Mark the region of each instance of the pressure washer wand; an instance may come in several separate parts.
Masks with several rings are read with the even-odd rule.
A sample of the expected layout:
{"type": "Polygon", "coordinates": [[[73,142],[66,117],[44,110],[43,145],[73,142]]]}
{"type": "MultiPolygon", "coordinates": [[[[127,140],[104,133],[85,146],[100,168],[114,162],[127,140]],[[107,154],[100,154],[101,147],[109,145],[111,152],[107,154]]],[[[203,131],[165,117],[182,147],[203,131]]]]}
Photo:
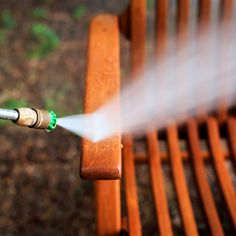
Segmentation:
{"type": "Polygon", "coordinates": [[[50,131],[56,128],[57,120],[56,114],[52,111],[49,112],[49,111],[41,109],[31,108],[8,109],[4,109],[0,108],[0,119],[9,120],[13,121],[16,124],[20,126],[25,126],[31,128],[40,129],[44,129],[48,131],[50,131]]]}

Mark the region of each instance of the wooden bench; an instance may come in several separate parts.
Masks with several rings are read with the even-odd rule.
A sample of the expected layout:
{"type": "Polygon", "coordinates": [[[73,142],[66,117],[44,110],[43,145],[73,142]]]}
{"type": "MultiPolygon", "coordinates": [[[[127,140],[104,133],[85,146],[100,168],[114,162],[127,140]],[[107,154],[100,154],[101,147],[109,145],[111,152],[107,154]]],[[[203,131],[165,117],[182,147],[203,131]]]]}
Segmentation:
{"type": "MultiPolygon", "coordinates": [[[[180,150],[180,143],[180,127],[173,125],[167,128],[163,137],[159,138],[157,131],[148,132],[146,136],[147,149],[141,152],[134,152],[134,141],[131,135],[124,136],[122,140],[123,148],[122,148],[120,135],[97,143],[93,143],[87,140],[82,141],[81,178],[95,180],[97,223],[97,235],[119,235],[122,231],[135,236],[142,235],[142,225],[138,200],[135,164],[141,163],[149,166],[152,192],[156,215],[157,229],[158,234],[163,236],[174,235],[172,220],[170,214],[165,186],[163,163],[169,163],[171,169],[183,230],[186,235],[192,236],[200,234],[195,217],[185,174],[184,161],[191,162],[196,183],[206,221],[211,235],[226,235],[216,204],[206,171],[205,161],[211,160],[226,207],[225,212],[231,221],[232,229],[236,233],[236,199],[234,186],[225,162],[232,162],[236,166],[236,118],[222,106],[217,116],[207,115],[200,124],[198,119],[190,119],[186,122],[181,139],[187,144],[186,150],[180,150]],[[121,216],[121,180],[125,181],[125,195],[126,215],[121,216]],[[220,129],[224,129],[224,138],[228,144],[227,148],[222,146],[222,139],[220,129]],[[209,148],[202,150],[201,144],[202,138],[208,143],[209,148]],[[159,147],[160,142],[166,142],[168,149],[163,151],[159,147]],[[121,175],[121,151],[122,149],[123,176],[120,181],[121,175]]],[[[105,14],[95,17],[92,21],[89,32],[88,55],[84,111],[89,113],[94,111],[114,94],[119,93],[120,81],[119,32],[123,32],[130,41],[131,67],[131,73],[135,74],[142,69],[145,63],[146,17],[146,0],[131,0],[129,8],[119,17],[105,14]]],[[[164,55],[168,46],[168,26],[169,0],[156,0],[156,31],[155,49],[157,60],[164,55]]],[[[189,28],[190,0],[177,0],[177,13],[176,28],[177,40],[180,48],[186,39],[189,28]]],[[[206,30],[210,25],[210,17],[212,5],[211,0],[199,0],[199,32],[206,30]]],[[[221,0],[221,21],[231,20],[234,0],[221,0]]]]}

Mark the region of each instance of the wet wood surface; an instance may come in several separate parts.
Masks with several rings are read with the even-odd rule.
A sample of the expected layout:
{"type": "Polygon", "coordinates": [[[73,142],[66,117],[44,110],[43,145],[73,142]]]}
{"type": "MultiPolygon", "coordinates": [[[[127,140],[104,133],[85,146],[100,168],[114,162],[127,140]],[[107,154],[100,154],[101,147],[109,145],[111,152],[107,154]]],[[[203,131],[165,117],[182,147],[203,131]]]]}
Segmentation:
{"type": "MultiPolygon", "coordinates": [[[[101,15],[93,19],[90,27],[88,47],[88,57],[86,79],[85,90],[85,98],[84,109],[85,113],[91,113],[95,111],[114,95],[119,93],[120,82],[119,47],[119,42],[118,21],[117,17],[108,15],[101,15]]],[[[84,139],[82,143],[81,175],[82,178],[87,179],[117,179],[121,177],[121,143],[120,134],[118,134],[111,138],[94,143],[88,140],[84,139]]],[[[117,110],[119,109],[119,104],[117,104],[117,110]]],[[[120,114],[117,111],[117,116],[120,114]]]]}
{"type": "MultiPolygon", "coordinates": [[[[92,179],[96,180],[95,183],[96,211],[97,235],[101,236],[110,235],[119,235],[121,227],[120,187],[120,180],[109,180],[112,179],[119,179],[121,176],[121,140],[119,134],[114,137],[96,143],[83,139],[82,146],[81,175],[83,179],[92,179]],[[105,180],[98,180],[96,179],[107,179],[105,180]]],[[[89,33],[88,54],[88,59],[86,79],[85,103],[84,107],[85,113],[89,113],[93,112],[107,101],[113,95],[119,93],[120,80],[119,49],[118,17],[109,15],[101,15],[94,18],[91,24],[89,33]]]]}

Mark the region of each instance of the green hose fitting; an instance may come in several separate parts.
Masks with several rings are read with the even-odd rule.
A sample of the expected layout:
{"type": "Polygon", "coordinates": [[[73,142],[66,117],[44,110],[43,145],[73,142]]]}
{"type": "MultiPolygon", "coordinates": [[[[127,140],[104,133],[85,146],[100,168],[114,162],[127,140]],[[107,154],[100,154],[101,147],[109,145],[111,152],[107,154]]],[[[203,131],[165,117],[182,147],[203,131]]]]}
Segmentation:
{"type": "Polygon", "coordinates": [[[49,114],[50,118],[50,122],[48,127],[47,130],[49,132],[55,129],[57,124],[57,119],[56,114],[52,111],[50,111],[49,114]]]}

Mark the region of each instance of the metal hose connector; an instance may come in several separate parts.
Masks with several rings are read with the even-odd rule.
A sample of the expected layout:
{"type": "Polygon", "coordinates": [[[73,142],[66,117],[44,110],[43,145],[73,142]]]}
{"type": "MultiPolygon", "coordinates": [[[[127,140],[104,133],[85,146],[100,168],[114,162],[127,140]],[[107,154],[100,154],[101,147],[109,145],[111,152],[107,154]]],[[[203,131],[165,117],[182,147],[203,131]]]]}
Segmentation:
{"type": "Polygon", "coordinates": [[[31,108],[18,108],[20,109],[16,109],[16,110],[19,114],[18,120],[14,121],[17,125],[22,126],[26,126],[31,128],[40,129],[47,129],[50,125],[51,120],[50,113],[46,110],[31,108]]]}

